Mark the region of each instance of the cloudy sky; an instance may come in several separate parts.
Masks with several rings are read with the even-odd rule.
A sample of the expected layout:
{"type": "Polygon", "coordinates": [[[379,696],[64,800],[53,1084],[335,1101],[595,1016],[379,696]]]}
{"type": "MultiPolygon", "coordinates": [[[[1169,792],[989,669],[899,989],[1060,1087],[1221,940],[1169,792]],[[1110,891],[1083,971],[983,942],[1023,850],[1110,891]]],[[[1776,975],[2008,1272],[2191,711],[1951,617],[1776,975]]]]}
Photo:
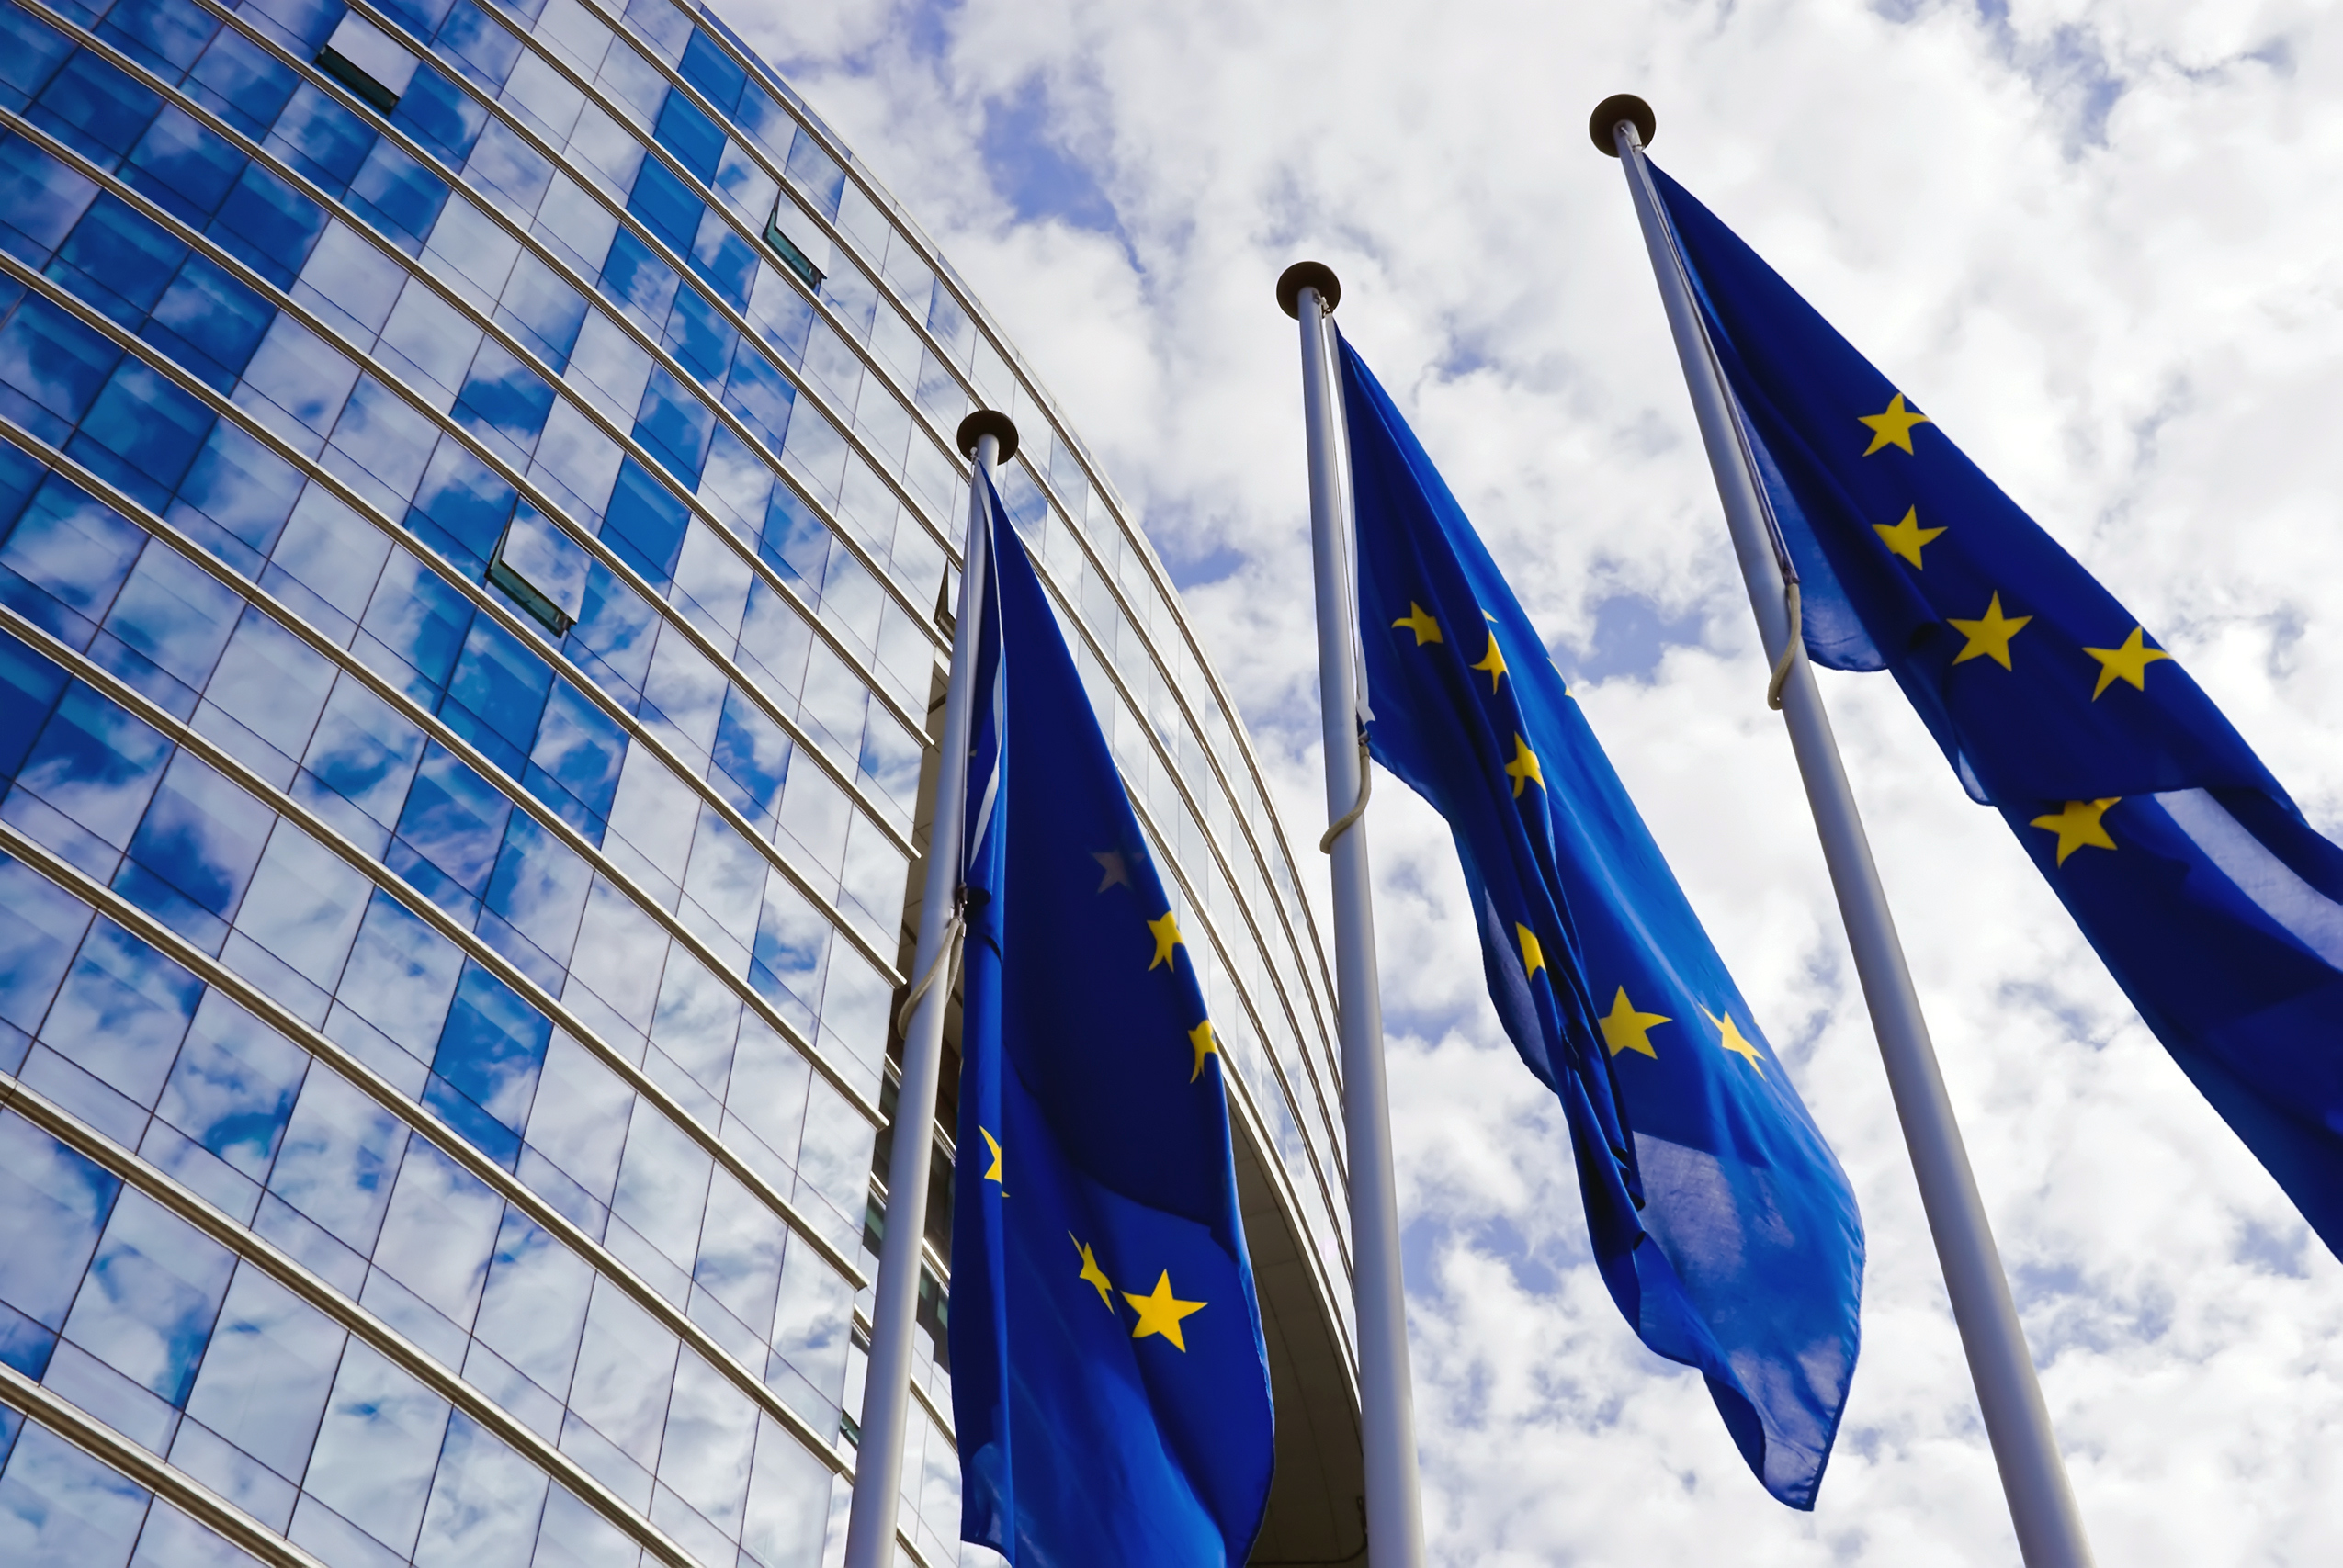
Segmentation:
{"type": "MultiPolygon", "coordinates": [[[[1590,1271],[1558,1112],[1512,1056],[1487,1008],[1445,829],[1398,788],[1373,807],[1431,1551],[1443,1563],[2000,1563],[2017,1554],[1827,885],[1622,181],[1583,130],[1599,96],[1632,88],[1658,107],[1657,158],[1762,252],[2183,659],[2320,826],[2343,833],[2343,445],[2330,432],[2343,384],[2343,12],[2299,0],[1663,3],[970,0],[951,8],[842,0],[738,0],[725,7],[936,238],[1071,416],[1148,527],[1252,727],[1299,844],[1321,818],[1296,345],[1270,287],[1286,262],[1315,255],[1343,276],[1342,325],[1399,400],[1521,593],[1852,1178],[1870,1231],[1863,1354],[1838,1452],[1811,1517],[1773,1505],[1744,1470],[1696,1380],[1638,1347],[1590,1271]]],[[[1823,677],[2100,1562],[2213,1564],[2343,1561],[2343,1270],[2145,1032],[1996,817],[1968,801],[1885,677],[1823,677]]]]}

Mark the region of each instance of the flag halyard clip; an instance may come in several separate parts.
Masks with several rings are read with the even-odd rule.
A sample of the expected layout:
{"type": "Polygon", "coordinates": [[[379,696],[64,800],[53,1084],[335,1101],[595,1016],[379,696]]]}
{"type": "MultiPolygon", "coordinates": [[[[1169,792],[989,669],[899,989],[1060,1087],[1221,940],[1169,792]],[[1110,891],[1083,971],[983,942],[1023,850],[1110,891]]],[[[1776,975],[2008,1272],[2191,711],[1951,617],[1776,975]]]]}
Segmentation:
{"type": "Polygon", "coordinates": [[[967,918],[967,888],[965,885],[956,892],[953,914],[944,932],[939,950],[901,1006],[895,1021],[897,1035],[908,1035],[911,1019],[923,997],[947,970],[946,994],[956,982],[967,918]]]}
{"type": "Polygon", "coordinates": [[[1350,809],[1328,827],[1319,842],[1320,853],[1330,854],[1337,840],[1361,818],[1367,807],[1371,795],[1373,771],[1367,735],[1362,728],[1356,736],[1360,762],[1360,789],[1355,802],[1350,809]]]}
{"type": "Polygon", "coordinates": [[[1784,592],[1788,628],[1783,649],[1773,670],[1767,690],[1768,708],[1776,711],[1783,709],[1784,688],[1803,637],[1801,594],[1798,579],[1793,574],[1785,581],[1784,592]]]}

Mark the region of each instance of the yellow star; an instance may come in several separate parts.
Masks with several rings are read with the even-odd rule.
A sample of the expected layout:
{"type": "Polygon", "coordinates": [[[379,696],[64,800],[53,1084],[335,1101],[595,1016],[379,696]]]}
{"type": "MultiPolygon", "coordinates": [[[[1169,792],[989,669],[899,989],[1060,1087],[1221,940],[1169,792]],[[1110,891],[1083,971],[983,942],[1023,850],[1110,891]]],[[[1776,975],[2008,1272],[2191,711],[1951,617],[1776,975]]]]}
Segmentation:
{"type": "Polygon", "coordinates": [[[1611,1013],[1599,1021],[1609,1055],[1614,1057],[1624,1050],[1632,1050],[1656,1060],[1657,1053],[1647,1037],[1651,1027],[1673,1021],[1670,1017],[1636,1010],[1623,987],[1618,988],[1611,1013]]]}
{"type": "Polygon", "coordinates": [[[1407,627],[1414,631],[1415,646],[1420,648],[1428,643],[1440,643],[1444,641],[1436,620],[1411,600],[1409,616],[1392,622],[1393,627],[1407,627]]]}
{"type": "Polygon", "coordinates": [[[1102,879],[1095,892],[1102,893],[1115,886],[1132,886],[1126,860],[1120,851],[1092,852],[1092,858],[1102,866],[1102,879]]]}
{"type": "Polygon", "coordinates": [[[1132,1336],[1135,1339],[1160,1334],[1184,1353],[1185,1347],[1181,1325],[1182,1320],[1203,1309],[1208,1303],[1181,1301],[1172,1294],[1166,1269],[1150,1295],[1142,1296],[1129,1292],[1121,1292],[1139,1315],[1132,1336]]]}
{"type": "Polygon", "coordinates": [[[1997,592],[1993,594],[1985,616],[1977,620],[1948,619],[1948,624],[1965,637],[1967,644],[1952,661],[1955,665],[1979,656],[1990,657],[2006,670],[2012,669],[2009,654],[2010,640],[2031,622],[2032,616],[2004,617],[1997,592]]]}
{"type": "Polygon", "coordinates": [[[1885,412],[1878,415],[1858,416],[1859,421],[1873,431],[1873,437],[1863,455],[1867,457],[1876,453],[1885,446],[1893,445],[1910,454],[1914,452],[1910,432],[1917,425],[1931,422],[1927,415],[1907,409],[1903,394],[1896,393],[1885,412]]]}
{"type": "Polygon", "coordinates": [[[1917,511],[1915,507],[1908,510],[1901,521],[1893,525],[1873,525],[1874,531],[1892,553],[1906,559],[1917,569],[1923,569],[1922,547],[1947,531],[1944,527],[1922,528],[1917,523],[1917,511]]]}
{"type": "Polygon", "coordinates": [[[1492,695],[1497,692],[1500,679],[1507,671],[1507,667],[1492,630],[1488,636],[1488,650],[1483,660],[1469,668],[1490,674],[1492,695]]]}
{"type": "Polygon", "coordinates": [[[1002,1152],[1000,1144],[991,1133],[980,1125],[979,1132],[991,1155],[991,1162],[989,1168],[984,1172],[982,1179],[998,1184],[1003,1181],[1002,1152]]]}
{"type": "Polygon", "coordinates": [[[1526,926],[1516,923],[1517,938],[1521,947],[1525,981],[1545,966],[1539,940],[1526,926]]]}
{"type": "Polygon", "coordinates": [[[2122,796],[2086,801],[2067,801],[2060,812],[2034,818],[2030,825],[2054,832],[2059,837],[2055,863],[2060,865],[2077,850],[2087,845],[2113,851],[2118,847],[2106,832],[2100,818],[2122,796]]]}
{"type": "Polygon", "coordinates": [[[1175,913],[1167,910],[1166,914],[1159,919],[1147,922],[1148,928],[1155,939],[1154,955],[1149,966],[1149,970],[1173,961],[1172,947],[1184,944],[1177,927],[1175,913]]]}
{"type": "Polygon", "coordinates": [[[1762,1062],[1759,1050],[1741,1034],[1729,1013],[1722,1017],[1708,1013],[1704,1007],[1700,1010],[1721,1032],[1720,1047],[1726,1051],[1743,1056],[1762,1076],[1762,1062]]]}
{"type": "Polygon", "coordinates": [[[1535,782],[1543,791],[1545,786],[1538,759],[1527,745],[1525,739],[1516,733],[1517,752],[1513,760],[1505,766],[1503,772],[1513,779],[1512,794],[1515,798],[1521,797],[1528,782],[1535,782]]]}
{"type": "Polygon", "coordinates": [[[1199,1078],[1206,1056],[1218,1055],[1218,1048],[1211,1023],[1206,1020],[1189,1033],[1188,1037],[1194,1054],[1194,1064],[1191,1078],[1192,1083],[1199,1078]]]}
{"type": "Polygon", "coordinates": [[[2168,652],[2145,646],[2143,628],[2135,626],[2122,645],[2114,650],[2086,647],[2083,650],[2100,661],[2101,668],[2093,694],[2094,702],[2117,679],[2122,679],[2137,689],[2144,690],[2145,667],[2152,662],[2171,658],[2168,652]]]}
{"type": "Polygon", "coordinates": [[[1113,1304],[1111,1281],[1096,1261],[1092,1248],[1081,1243],[1069,1232],[1070,1238],[1078,1248],[1082,1263],[1079,1277],[1081,1281],[1091,1284],[1097,1292],[1102,1302],[1111,1313],[1116,1312],[1113,1304]]]}

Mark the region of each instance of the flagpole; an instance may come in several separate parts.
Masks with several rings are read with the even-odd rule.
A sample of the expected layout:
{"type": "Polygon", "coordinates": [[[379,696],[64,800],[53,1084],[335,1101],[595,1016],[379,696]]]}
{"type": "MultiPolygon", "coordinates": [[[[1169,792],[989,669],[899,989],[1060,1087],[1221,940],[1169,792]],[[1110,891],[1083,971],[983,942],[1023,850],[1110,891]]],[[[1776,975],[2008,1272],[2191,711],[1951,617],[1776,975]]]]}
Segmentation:
{"type": "Polygon", "coordinates": [[[904,1028],[901,1069],[888,1173],[888,1198],[844,1560],[846,1568],[890,1568],[895,1557],[909,1385],[911,1371],[944,1025],[950,1000],[952,950],[960,938],[958,914],[974,657],[987,563],[984,491],[997,463],[1014,457],[1018,437],[1012,419],[998,411],[979,410],[959,425],[956,444],[973,462],[961,578],[913,974],[919,977],[904,1028]]]}
{"type": "Polygon", "coordinates": [[[1367,1539],[1371,1568],[1421,1568],[1425,1561],[1368,857],[1363,813],[1366,769],[1353,642],[1353,601],[1337,390],[1326,319],[1341,298],[1338,278],[1322,264],[1302,261],[1286,269],[1277,282],[1278,301],[1300,326],[1328,810],[1334,824],[1321,844],[1330,858],[1355,1312],[1358,1334],[1367,1539]]]}
{"type": "Polygon", "coordinates": [[[1621,94],[1597,106],[1590,128],[1599,149],[1622,160],[1768,660],[1784,672],[1775,683],[1854,957],[2024,1562],[2031,1568],[2090,1568],[2091,1555],[2035,1371],[1901,946],[1821,698],[1791,615],[1788,589],[1752,460],[1642,152],[1654,130],[1653,111],[1639,98],[1621,94]]]}

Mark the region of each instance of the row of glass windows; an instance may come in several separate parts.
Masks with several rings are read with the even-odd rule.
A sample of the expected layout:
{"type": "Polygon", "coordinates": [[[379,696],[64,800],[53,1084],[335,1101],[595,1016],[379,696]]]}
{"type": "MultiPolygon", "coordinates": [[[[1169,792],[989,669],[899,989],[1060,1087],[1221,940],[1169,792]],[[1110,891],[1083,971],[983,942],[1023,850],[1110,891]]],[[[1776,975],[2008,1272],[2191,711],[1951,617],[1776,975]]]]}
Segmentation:
{"type": "MultiPolygon", "coordinates": [[[[632,164],[630,208],[656,232],[665,224],[663,235],[679,252],[689,251],[696,258],[704,277],[716,281],[720,271],[715,261],[738,236],[722,237],[722,243],[711,244],[707,239],[717,222],[714,209],[704,206],[674,184],[674,175],[656,160],[644,158],[639,146],[628,140],[618,152],[604,152],[602,164],[617,185],[628,171],[609,166],[613,160],[632,164]],[[675,211],[685,215],[682,218],[673,217],[675,211]]],[[[737,147],[728,143],[707,117],[687,99],[667,88],[658,90],[665,96],[655,97],[651,88],[635,89],[637,107],[646,116],[652,115],[651,105],[657,102],[655,140],[676,156],[687,167],[719,192],[737,192],[748,178],[749,164],[737,147]]],[[[672,332],[674,308],[672,282],[663,280],[661,286],[649,291],[644,308],[653,325],[662,312],[668,312],[667,330],[672,332]]],[[[636,254],[630,252],[621,265],[625,275],[614,284],[611,261],[606,260],[603,268],[605,293],[624,294],[640,269],[636,254]]],[[[350,42],[353,27],[364,28],[365,24],[344,20],[334,34],[356,52],[379,51],[388,43],[376,33],[360,34],[364,44],[350,42]]],[[[694,60],[701,62],[696,68],[703,76],[708,76],[709,46],[704,34],[691,33],[696,43],[687,43],[680,52],[688,68],[694,60]]],[[[579,101],[572,90],[556,116],[561,124],[540,126],[563,135],[574,125],[579,101]]],[[[606,46],[596,45],[600,51],[594,60],[586,57],[596,51],[570,48],[573,64],[602,70],[597,61],[612,57],[606,46]]],[[[722,367],[715,362],[729,347],[719,344],[706,367],[695,367],[712,378],[722,367]]],[[[685,440],[681,461],[688,465],[701,451],[696,434],[685,440]]],[[[637,434],[644,439],[646,446],[657,446],[657,437],[645,430],[651,417],[638,419],[637,434]]],[[[1098,619],[1111,630],[1116,620],[1109,605],[1098,619]]],[[[756,187],[756,201],[764,199],[771,181],[759,175],[765,184],[756,187]]],[[[710,76],[719,103],[727,89],[726,84],[710,76]]],[[[1053,474],[1053,480],[1062,483],[1080,477],[1076,467],[1070,475],[1053,474]]],[[[934,297],[942,297],[931,278],[922,274],[925,288],[934,297]]],[[[523,182],[531,198],[538,195],[538,182],[523,182]]],[[[633,81],[640,74],[629,66],[624,73],[626,80],[633,81]]],[[[819,355],[806,363],[818,371],[822,360],[819,355]]],[[[624,384],[629,393],[640,380],[629,378],[624,384]]],[[[1071,467],[1062,462],[1052,462],[1052,469],[1071,467]]],[[[617,405],[622,413],[628,398],[621,396],[617,405]]],[[[522,79],[506,73],[507,85],[522,79]]],[[[758,469],[759,481],[769,485],[769,479],[758,469]]],[[[1217,878],[1209,880],[1211,887],[1218,889],[1217,878]]],[[[743,299],[732,298],[735,306],[745,303],[743,299]]],[[[1053,452],[1053,458],[1063,453],[1062,446],[1053,452]]],[[[1135,660],[1141,656],[1137,649],[1131,650],[1135,660]]],[[[672,427],[678,423],[672,417],[667,422],[672,427]]],[[[401,55],[401,59],[412,62],[412,57],[401,55]]],[[[651,408],[647,393],[644,410],[651,408]]],[[[404,64],[392,68],[405,72],[404,64]]],[[[687,288],[685,299],[693,298],[687,288]]],[[[630,237],[621,233],[621,242],[630,237]]],[[[671,468],[677,461],[670,458],[671,468]]]]}
{"type": "MultiPolygon", "coordinates": [[[[699,588],[722,619],[729,597],[744,596],[752,573],[735,553],[583,412],[387,255],[338,221],[323,220],[292,293],[391,373],[387,386],[113,197],[34,150],[11,148],[25,167],[0,240],[180,360],[298,448],[326,448],[350,483],[398,516],[416,498],[415,521],[451,559],[478,571],[520,505],[516,492],[471,446],[408,404],[393,386],[444,412],[569,513],[595,525],[614,554],[671,595],[699,588]],[[337,429],[356,400],[358,418],[337,429]]],[[[757,513],[757,528],[733,524],[760,543],[766,561],[820,606],[825,621],[883,672],[900,707],[923,707],[933,651],[927,636],[786,488],[775,505],[772,470],[741,448],[719,463],[729,497],[757,513]],[[749,496],[758,475],[764,500],[749,496]]],[[[549,332],[585,355],[572,380],[606,404],[606,381],[628,386],[643,432],[671,418],[677,384],[606,316],[534,259],[507,243],[504,274],[527,315],[517,333],[549,332]]],[[[580,612],[588,560],[577,550],[538,552],[557,628],[580,612]]],[[[175,408],[141,455],[164,465],[191,461],[196,412],[175,408]]],[[[916,746],[900,727],[871,738],[880,766],[916,746]]],[[[483,228],[489,222],[470,202],[447,209],[483,228]]],[[[842,739],[854,747],[865,741],[859,714],[842,739]]],[[[132,488],[169,482],[133,472],[132,488]]]]}
{"type": "MultiPolygon", "coordinates": [[[[637,1544],[510,1445],[272,1275],[15,1112],[0,1113],[0,1359],[336,1567],[637,1562],[637,1544]]],[[[392,1124],[366,1126],[368,1103],[317,1066],[302,1110],[280,1160],[306,1170],[295,1192],[339,1224],[370,1228],[366,1304],[402,1329],[437,1328],[422,1346],[703,1561],[808,1568],[819,1559],[832,1489],[829,1466],[630,1299],[432,1148],[392,1124]]],[[[13,1563],[120,1563],[130,1555],[146,1497],[106,1468],[44,1442],[35,1475],[19,1477],[20,1447],[0,1476],[0,1540],[13,1563]],[[62,1472],[80,1480],[54,1525],[17,1483],[58,1485],[62,1472]]],[[[0,1450],[19,1436],[16,1412],[0,1413],[0,1450]]]]}
{"type": "MultiPolygon", "coordinates": [[[[665,175],[665,169],[658,164],[654,162],[647,162],[647,164],[638,164],[638,186],[640,186],[640,180],[642,180],[642,170],[646,165],[648,169],[652,169],[667,178],[673,178],[673,175],[665,175]]],[[[605,276],[605,290],[609,290],[612,287],[612,265],[609,265],[609,258],[605,258],[605,265],[602,265],[602,276],[605,276]]],[[[328,276],[339,276],[347,271],[344,267],[333,267],[333,269],[321,269],[321,275],[328,275],[328,276]]],[[[674,131],[672,136],[663,136],[663,141],[671,145],[677,143],[677,139],[682,139],[682,136],[686,136],[686,131],[674,131]]],[[[649,420],[649,417],[640,417],[638,421],[638,436],[644,436],[644,426],[651,424],[653,420],[649,420]]],[[[668,308],[670,310],[670,322],[667,326],[672,326],[674,320],[673,302],[673,288],[664,295],[670,301],[668,308]]],[[[651,400],[647,393],[647,400],[638,412],[642,412],[642,411],[649,411],[649,405],[651,405],[651,400]]],[[[654,288],[651,294],[651,301],[656,302],[661,297],[661,290],[654,288]]],[[[673,118],[673,122],[682,122],[682,118],[671,118],[663,112],[663,124],[673,118]]],[[[1057,476],[1057,473],[1052,473],[1052,478],[1064,483],[1064,476],[1057,476]]],[[[1180,813],[1176,818],[1172,818],[1172,820],[1181,820],[1181,818],[1185,818],[1185,813],[1180,813]]],[[[656,446],[656,443],[648,439],[644,442],[644,446],[656,446]]],[[[628,234],[618,234],[618,242],[623,242],[623,239],[628,239],[628,234]]],[[[481,403],[481,400],[487,400],[487,396],[481,396],[481,399],[473,399],[477,403],[481,403]]],[[[1113,628],[1113,619],[1109,619],[1105,622],[1109,628],[1113,628]]],[[[424,97],[424,106],[429,106],[429,93],[424,97]]],[[[1215,880],[1213,884],[1205,884],[1211,888],[1216,888],[1217,884],[1215,880]]],[[[680,101],[678,97],[674,103],[685,103],[685,107],[689,107],[685,101],[680,101]]],[[[523,433],[526,437],[529,433],[523,425],[523,433]]],[[[444,363],[451,356],[440,356],[444,363]]],[[[1138,649],[1132,649],[1132,653],[1135,657],[1138,653],[1138,649]]],[[[634,249],[640,254],[640,243],[634,249]]],[[[450,374],[444,379],[455,379],[450,374]]],[[[378,344],[378,354],[382,354],[382,349],[379,349],[379,344],[378,344]]],[[[413,369],[413,361],[408,361],[408,366],[413,369]]],[[[1214,804],[1218,804],[1218,797],[1214,797],[1214,804]]],[[[421,379],[431,379],[427,374],[421,379]]],[[[461,400],[461,389],[456,393],[461,400]]],[[[414,333],[408,333],[409,337],[414,337],[414,333]]],[[[694,35],[694,38],[703,38],[703,35],[694,35]]],[[[1153,761],[1153,757],[1149,757],[1146,761],[1153,761]]],[[[357,316],[350,316],[356,322],[357,321],[357,316]]],[[[346,298],[346,286],[345,286],[345,298],[346,298]]],[[[674,239],[679,239],[679,234],[674,234],[674,239]]],[[[424,337],[429,337],[429,333],[424,333],[424,337]]],[[[674,462],[670,462],[670,467],[674,467],[674,462]]],[[[572,347],[574,347],[574,340],[572,340],[572,347]]],[[[1059,464],[1052,464],[1052,467],[1059,467],[1059,464]]],[[[1078,479],[1078,471],[1075,471],[1075,479],[1078,479]]],[[[1193,748],[1193,740],[1190,740],[1190,748],[1193,748]]],[[[1279,1106],[1279,1113],[1282,1113],[1282,1106],[1279,1106]]],[[[840,551],[839,556],[843,556],[843,551],[840,551]]],[[[481,379],[481,378],[471,378],[471,379],[481,379]]],[[[461,412],[461,403],[459,403],[459,412],[461,412]]],[[[668,275],[672,280],[673,275],[668,275]]],[[[660,375],[665,375],[662,369],[660,375]]],[[[640,150],[638,150],[638,157],[640,157],[640,150]]],[[[768,476],[766,476],[766,483],[768,483],[768,476]]],[[[314,89],[310,89],[310,92],[314,92],[314,89]]],[[[703,225],[706,225],[706,220],[703,220],[703,225]]],[[[686,290],[686,295],[689,295],[689,290],[686,290]]],[[[663,331],[668,331],[668,328],[663,328],[663,331]]],[[[494,347],[494,344],[490,344],[490,347],[494,347]]],[[[673,378],[670,378],[670,382],[673,382],[673,378]]],[[[538,382],[538,387],[541,387],[541,382],[538,382]]],[[[673,408],[673,403],[670,403],[670,408],[673,408]]],[[[673,424],[673,420],[670,420],[670,424],[673,424]]],[[[1059,450],[1064,450],[1064,447],[1059,447],[1059,450]]],[[[302,284],[298,284],[298,286],[302,286],[302,284]]],[[[511,358],[511,356],[506,356],[506,358],[511,358]]],[[[346,156],[344,161],[346,162],[346,156]]],[[[475,353],[478,354],[478,348],[475,353]]],[[[669,457],[673,457],[672,454],[669,457]]],[[[1021,475],[1018,479],[1022,479],[1021,475]]],[[[1199,854],[1196,858],[1200,858],[1199,854]]]]}

